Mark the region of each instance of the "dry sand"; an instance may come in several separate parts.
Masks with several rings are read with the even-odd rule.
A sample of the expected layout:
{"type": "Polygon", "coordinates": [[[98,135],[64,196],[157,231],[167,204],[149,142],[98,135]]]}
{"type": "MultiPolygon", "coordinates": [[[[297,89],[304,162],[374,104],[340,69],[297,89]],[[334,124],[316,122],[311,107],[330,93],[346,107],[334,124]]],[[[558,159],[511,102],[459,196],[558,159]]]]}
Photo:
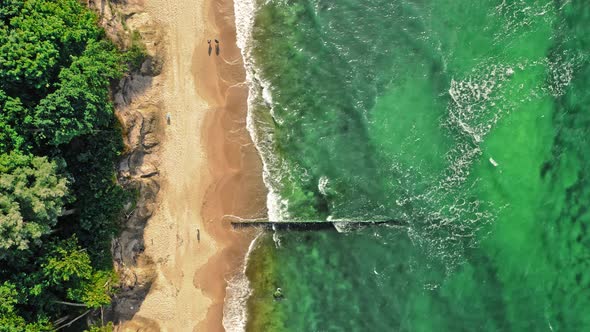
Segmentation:
{"type": "Polygon", "coordinates": [[[149,221],[144,233],[145,254],[153,259],[156,265],[157,277],[144,301],[132,321],[123,324],[123,329],[136,330],[140,325],[146,330],[179,331],[222,331],[222,319],[226,282],[239,269],[252,236],[251,232],[234,231],[223,216],[261,217],[266,213],[264,206],[265,191],[262,183],[259,158],[245,128],[247,88],[244,83],[245,76],[241,58],[236,44],[232,0],[145,0],[146,11],[164,28],[167,54],[163,72],[162,97],[162,119],[168,111],[171,119],[161,143],[160,170],[163,179],[156,212],[149,221]],[[215,54],[214,38],[220,39],[220,55],[215,54]],[[207,39],[212,39],[213,51],[211,55],[207,55],[207,39]],[[144,321],[154,322],[150,329],[144,325],[144,321]]]}

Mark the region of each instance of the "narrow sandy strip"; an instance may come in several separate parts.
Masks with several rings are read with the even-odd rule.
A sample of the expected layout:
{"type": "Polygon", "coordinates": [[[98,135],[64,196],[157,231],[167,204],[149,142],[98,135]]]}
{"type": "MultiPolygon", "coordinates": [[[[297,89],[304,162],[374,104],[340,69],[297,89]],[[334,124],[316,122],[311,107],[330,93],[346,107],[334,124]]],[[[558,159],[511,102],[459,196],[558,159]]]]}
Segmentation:
{"type": "Polygon", "coordinates": [[[145,254],[153,259],[156,265],[157,277],[139,310],[127,326],[135,328],[145,321],[156,323],[144,330],[178,331],[221,331],[226,282],[239,269],[252,235],[234,231],[224,218],[225,214],[247,217],[264,216],[264,189],[261,178],[260,161],[245,129],[246,103],[247,92],[240,54],[235,44],[235,30],[233,26],[233,2],[229,0],[202,1],[198,0],[145,0],[146,11],[164,28],[166,55],[161,90],[163,108],[161,117],[170,112],[171,120],[162,139],[160,157],[161,190],[158,196],[158,207],[144,231],[145,254]],[[207,54],[207,39],[220,39],[220,54],[207,54]]]}

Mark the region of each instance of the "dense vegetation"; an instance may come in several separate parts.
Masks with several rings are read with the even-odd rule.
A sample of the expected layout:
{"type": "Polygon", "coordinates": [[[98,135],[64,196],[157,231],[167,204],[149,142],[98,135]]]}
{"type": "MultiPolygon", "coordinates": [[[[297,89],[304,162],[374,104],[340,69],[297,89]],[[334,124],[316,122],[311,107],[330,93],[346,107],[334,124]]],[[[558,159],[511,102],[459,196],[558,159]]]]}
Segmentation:
{"type": "Polygon", "coordinates": [[[137,54],[122,54],[106,39],[104,31],[97,26],[97,16],[76,0],[2,0],[0,4],[0,331],[38,331],[53,330],[94,309],[109,304],[115,282],[109,248],[112,237],[117,231],[117,222],[122,206],[130,197],[115,181],[114,164],[122,148],[121,137],[110,99],[109,88],[126,70],[138,66],[137,54]]]}

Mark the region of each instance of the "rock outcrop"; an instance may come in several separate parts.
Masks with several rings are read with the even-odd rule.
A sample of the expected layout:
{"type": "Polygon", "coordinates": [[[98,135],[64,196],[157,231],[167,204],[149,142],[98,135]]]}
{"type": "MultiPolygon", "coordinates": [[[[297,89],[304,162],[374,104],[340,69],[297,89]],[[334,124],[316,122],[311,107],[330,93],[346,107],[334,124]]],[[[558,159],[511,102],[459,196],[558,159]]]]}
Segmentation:
{"type": "MultiPolygon", "coordinates": [[[[146,55],[140,67],[125,76],[113,90],[113,97],[117,116],[123,128],[123,138],[126,149],[118,168],[118,182],[127,189],[136,193],[136,200],[126,205],[121,234],[113,240],[112,247],[115,268],[120,278],[120,290],[114,298],[111,308],[107,309],[105,318],[117,323],[130,320],[138,310],[156,276],[152,260],[144,254],[144,227],[154,212],[160,185],[158,158],[159,145],[164,123],[158,91],[159,79],[163,61],[163,51],[161,30],[143,9],[140,0],[88,0],[88,6],[99,14],[99,21],[110,38],[122,49],[129,49],[134,43],[141,42],[146,55]]],[[[154,326],[153,330],[157,331],[157,325],[146,322],[141,327],[154,326]]]]}

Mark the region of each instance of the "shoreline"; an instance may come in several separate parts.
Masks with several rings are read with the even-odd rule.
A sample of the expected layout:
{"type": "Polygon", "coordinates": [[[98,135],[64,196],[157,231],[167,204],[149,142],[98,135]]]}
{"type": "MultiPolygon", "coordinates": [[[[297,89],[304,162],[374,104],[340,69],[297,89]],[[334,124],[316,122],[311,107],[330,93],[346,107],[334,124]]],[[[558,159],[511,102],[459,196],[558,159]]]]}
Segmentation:
{"type": "Polygon", "coordinates": [[[266,188],[262,180],[262,164],[246,126],[248,90],[242,56],[236,44],[236,33],[233,0],[206,0],[198,2],[183,0],[172,3],[162,0],[144,0],[143,4],[147,13],[157,22],[164,35],[165,60],[161,80],[152,87],[160,94],[161,107],[156,115],[164,120],[168,112],[171,116],[170,124],[165,124],[160,138],[159,167],[161,186],[156,203],[156,210],[144,229],[145,259],[152,261],[155,278],[147,295],[132,319],[121,323],[117,330],[143,329],[147,331],[224,331],[223,322],[228,281],[244,276],[244,259],[255,236],[255,230],[234,230],[224,216],[231,215],[247,218],[266,216],[266,188]],[[220,54],[207,55],[207,39],[220,39],[220,54]]]}
{"type": "Polygon", "coordinates": [[[222,246],[212,258],[200,269],[195,277],[195,284],[200,285],[213,302],[209,307],[206,317],[197,327],[197,331],[225,331],[223,324],[227,318],[232,324],[227,331],[241,331],[240,324],[245,328],[245,322],[237,322],[246,312],[245,302],[243,308],[232,307],[230,314],[238,317],[226,317],[226,309],[233,304],[225,301],[235,301],[239,299],[227,297],[248,295],[238,293],[250,290],[238,289],[249,285],[245,275],[245,260],[256,235],[256,230],[234,230],[226,216],[237,216],[243,218],[258,218],[266,216],[266,188],[262,180],[262,164],[256,148],[246,127],[249,89],[246,83],[246,73],[241,52],[237,45],[234,6],[234,0],[210,0],[205,2],[207,7],[205,21],[207,22],[206,35],[193,57],[195,65],[193,74],[197,82],[197,91],[211,107],[205,116],[202,127],[203,138],[209,172],[209,183],[203,202],[202,214],[207,232],[222,246]],[[207,48],[206,39],[211,39],[214,46],[214,39],[220,39],[220,54],[216,56],[214,47],[211,55],[206,55],[207,48]],[[238,294],[227,294],[229,286],[234,286],[232,291],[238,294]],[[211,77],[218,79],[211,85],[211,77]]]}

